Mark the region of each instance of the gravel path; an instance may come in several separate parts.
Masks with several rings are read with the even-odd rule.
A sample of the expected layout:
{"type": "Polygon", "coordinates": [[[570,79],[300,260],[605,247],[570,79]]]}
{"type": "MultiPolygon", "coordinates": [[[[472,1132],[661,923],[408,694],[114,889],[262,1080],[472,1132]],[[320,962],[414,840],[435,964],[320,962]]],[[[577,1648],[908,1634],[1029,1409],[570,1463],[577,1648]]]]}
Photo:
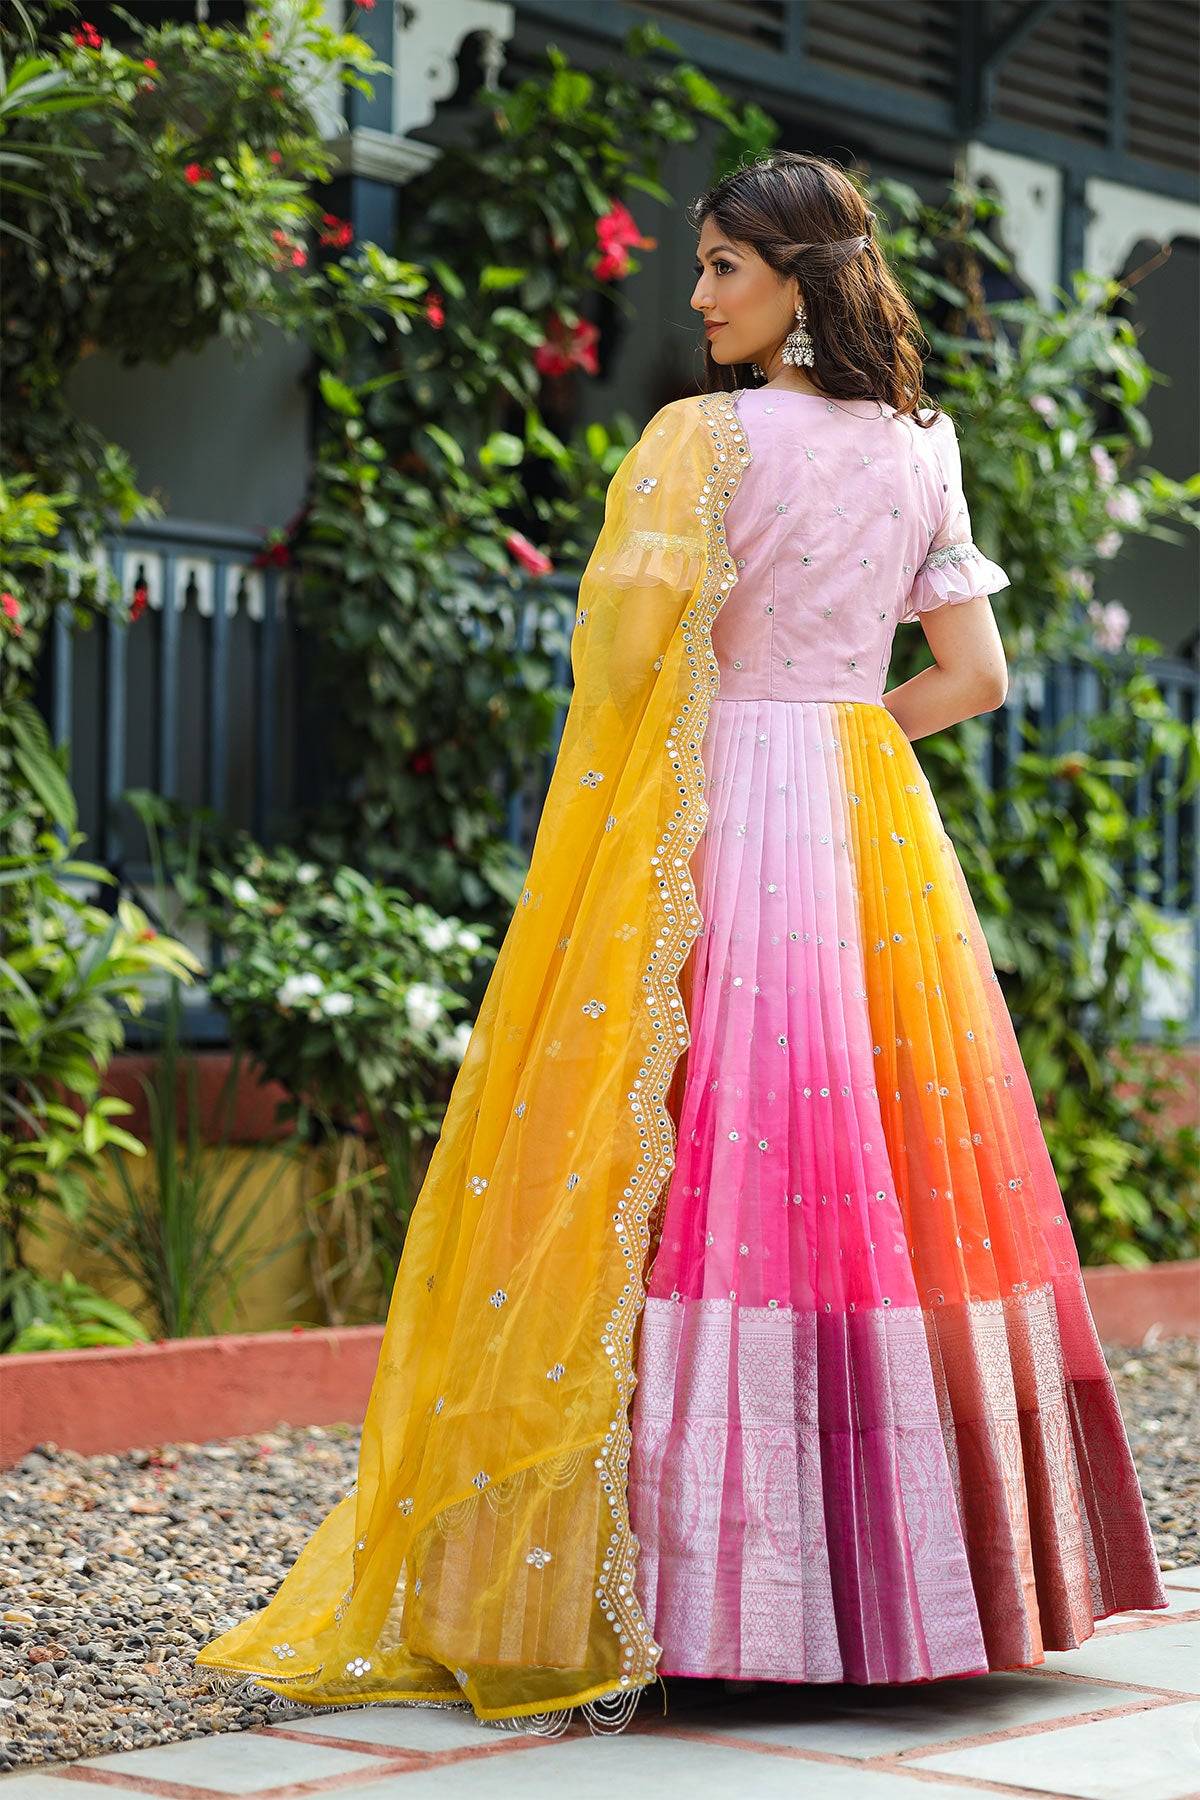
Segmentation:
{"type": "MultiPolygon", "coordinates": [[[[206,1445],[179,1443],[150,1450],[88,1457],[44,1444],[0,1477],[0,1771],[64,1761],[278,1721],[269,1694],[256,1699],[216,1694],[199,1683],[190,1661],[200,1645],[270,1598],[312,1532],[356,1477],[358,1428],[296,1428],[206,1445]]],[[[1146,1350],[1107,1349],[1165,1571],[1200,1561],[1200,1343],[1178,1338],[1146,1350]]]]}

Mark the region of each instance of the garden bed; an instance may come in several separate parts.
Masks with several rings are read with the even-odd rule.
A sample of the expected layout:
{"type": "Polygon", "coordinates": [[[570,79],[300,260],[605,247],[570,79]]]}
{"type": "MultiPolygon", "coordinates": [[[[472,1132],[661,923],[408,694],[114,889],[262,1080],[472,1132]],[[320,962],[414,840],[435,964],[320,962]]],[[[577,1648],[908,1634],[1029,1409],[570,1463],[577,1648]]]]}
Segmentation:
{"type": "MultiPolygon", "coordinates": [[[[4,1408],[0,1417],[0,1467],[9,1467],[37,1444],[48,1443],[83,1454],[118,1452],[180,1439],[202,1442],[288,1427],[357,1422],[364,1416],[383,1333],[382,1324],[175,1340],[133,1347],[19,1355],[3,1359],[4,1408]]],[[[1085,1285],[1101,1339],[1107,1344],[1136,1348],[1172,1337],[1200,1338],[1200,1260],[1130,1270],[1111,1266],[1084,1269],[1085,1285]]]]}

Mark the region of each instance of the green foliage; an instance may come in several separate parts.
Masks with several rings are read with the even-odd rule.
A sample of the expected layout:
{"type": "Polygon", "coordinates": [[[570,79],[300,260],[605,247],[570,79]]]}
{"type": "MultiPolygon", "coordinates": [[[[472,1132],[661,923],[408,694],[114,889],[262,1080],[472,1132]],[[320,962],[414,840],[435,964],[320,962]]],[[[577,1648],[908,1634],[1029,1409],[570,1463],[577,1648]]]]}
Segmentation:
{"type": "MultiPolygon", "coordinates": [[[[1153,864],[1166,817],[1194,790],[1200,767],[1199,730],[1172,720],[1148,665],[1162,647],[1146,637],[1124,640],[1124,625],[1091,601],[1096,567],[1117,558],[1126,536],[1145,535],[1176,543],[1200,521],[1200,475],[1180,482],[1131,461],[1151,440],[1142,402],[1156,377],[1139,350],[1135,327],[1111,311],[1127,290],[1079,271],[1050,309],[1030,300],[987,305],[981,299],[983,262],[1004,260],[985,232],[998,204],[957,181],[943,207],[926,208],[911,190],[885,183],[871,203],[889,206],[900,223],[884,237],[902,282],[925,312],[933,350],[927,384],[956,419],[975,542],[1004,566],[1012,584],[992,598],[1005,641],[1014,700],[1053,663],[1089,671],[1104,701],[1094,718],[1068,720],[1058,742],[1041,726],[992,790],[979,778],[980,721],[921,739],[920,754],[964,867],[1017,1033],[1081,1254],[1090,1263],[1160,1260],[1197,1254],[1200,1207],[1195,1130],[1171,1130],[1162,1121],[1169,1090],[1158,1053],[1141,1048],[1136,1039],[1147,972],[1168,969],[1161,908],[1177,906],[1180,897],[1133,889],[1134,858],[1153,864]],[[1154,809],[1142,818],[1133,811],[1133,786],[1147,767],[1159,772],[1154,809]],[[1120,423],[1101,435],[1095,420],[1110,407],[1120,423]],[[949,308],[939,329],[929,315],[949,308]]],[[[929,659],[921,632],[900,632],[893,651],[892,686],[929,659]]]]}
{"type": "Polygon", "coordinates": [[[0,1274],[0,1349],[10,1354],[76,1350],[101,1346],[120,1347],[149,1341],[149,1334],[132,1314],[75,1278],[68,1269],[56,1283],[31,1276],[21,1282],[0,1274]]]}
{"type": "MultiPolygon", "coordinates": [[[[119,1123],[131,1110],[127,1102],[100,1093],[105,1067],[124,1041],[125,1017],[142,1011],[148,990],[164,977],[188,980],[200,967],[186,947],[156,933],[143,912],[125,899],[118,902],[115,917],[80,898],[70,883],[113,881],[107,873],[71,858],[80,835],[40,828],[12,812],[2,821],[28,848],[0,857],[0,894],[4,931],[0,968],[0,1257],[4,1270],[0,1318],[0,1346],[13,1331],[22,1286],[33,1280],[22,1259],[25,1232],[44,1237],[44,1208],[56,1204],[74,1224],[87,1210],[87,1182],[110,1145],[141,1156],[144,1147],[119,1123]]],[[[45,757],[46,748],[34,735],[34,749],[45,757]]]]}
{"type": "Polygon", "coordinates": [[[459,989],[495,954],[479,932],[347,867],[324,868],[285,850],[270,854],[243,837],[228,868],[213,870],[205,883],[178,877],[186,904],[218,933],[223,947],[222,967],[211,977],[210,992],[229,1015],[235,1038],[292,1097],[286,1112],[317,1132],[352,1131],[364,1117],[371,1125],[400,1122],[416,1138],[436,1129],[449,1081],[463,1057],[471,1026],[452,1017],[468,1007],[459,989]]]}
{"type": "Polygon", "coordinates": [[[78,1225],[78,1239],[136,1286],[165,1338],[212,1335],[231,1327],[238,1294],[248,1276],[265,1268],[305,1238],[305,1233],[267,1245],[250,1243],[260,1212],[281,1180],[295,1172],[300,1147],[293,1139],[249,1151],[230,1143],[234,1109],[245,1076],[244,1057],[234,1054],[214,1109],[211,1135],[200,1104],[198,1058],[180,1051],[180,991],[172,983],[152,1077],[140,1078],[150,1117],[150,1154],[144,1176],[125,1150],[110,1145],[107,1159],[116,1178],[118,1201],[97,1187],[78,1225]],[[254,1187],[254,1210],[244,1207],[248,1188],[254,1187]],[[181,1130],[177,1117],[182,1096],[184,1120],[181,1130]]]}
{"type": "Polygon", "coordinates": [[[540,413],[551,351],[565,345],[570,365],[587,370],[588,357],[574,337],[597,301],[629,311],[620,283],[640,266],[632,251],[654,247],[626,210],[626,202],[671,204],[657,174],[663,151],[715,123],[730,141],[749,138],[749,125],[698,69],[644,60],[671,43],[651,25],[630,35],[637,80],[607,69],[585,74],[550,45],[544,69],[509,90],[480,90],[473,126],[407,188],[398,249],[428,284],[420,316],[398,315],[375,348],[352,336],[319,375],[326,409],[311,502],[291,545],[306,636],[323,647],[309,696],[310,712],[337,723],[328,735],[336,800],[316,823],[321,852],[396,879],[441,910],[469,912],[499,926],[520,894],[524,866],[504,840],[501,796],[550,750],[556,717],[568,695],[553,682],[568,653],[571,597],[547,595],[534,631],[523,637],[515,617],[530,595],[520,569],[527,529],[557,557],[582,561],[598,528],[607,481],[638,431],[628,418],[561,438],[540,413]]]}
{"type": "MultiPolygon", "coordinates": [[[[1018,1021],[1022,1052],[1082,1253],[1087,1261],[1136,1263],[1200,1254],[1200,1165],[1194,1128],[1170,1129],[1163,1116],[1171,1085],[1161,1073],[1162,1047],[1139,1045],[1136,1028],[1149,974],[1172,971],[1161,908],[1177,906],[1178,896],[1153,893],[1148,884],[1161,829],[1161,813],[1138,815],[1132,808],[1134,784],[1141,768],[1158,767],[1170,772],[1168,808],[1194,793],[1200,772],[1200,737],[1169,714],[1157,689],[1141,667],[1149,642],[1136,640],[1120,658],[1094,658],[1104,700],[1081,745],[1060,751],[1044,732],[1020,756],[990,806],[991,852],[1004,874],[996,957],[1007,1003],[1018,1021]],[[1138,858],[1148,869],[1141,893],[1131,877],[1138,858]]],[[[1168,1028],[1163,1044],[1177,1042],[1179,1032],[1168,1028]]]]}
{"type": "Polygon", "coordinates": [[[312,109],[315,86],[326,74],[369,93],[368,75],[382,67],[363,40],[325,25],[321,0],[276,0],[250,7],[245,27],[220,28],[178,21],[152,28],[123,8],[112,8],[130,33],[127,50],[82,27],[61,0],[32,0],[0,21],[0,44],[11,106],[0,93],[1,174],[9,239],[0,238],[0,272],[5,294],[5,331],[0,342],[0,401],[5,415],[4,478],[40,489],[72,533],[73,557],[25,567],[7,583],[24,610],[26,658],[35,657],[49,607],[67,597],[72,569],[81,583],[73,602],[77,624],[120,603],[114,583],[96,579],[96,548],[106,529],[161,511],[156,498],[141,493],[126,455],[78,417],[68,393],[69,378],[82,359],[102,349],[129,365],[172,358],[222,336],[241,352],[254,345],[264,321],[313,338],[336,354],[348,328],[361,335],[380,330],[375,315],[412,305],[413,275],[367,245],[319,270],[310,267],[309,239],[333,245],[316,187],[334,172],[312,109]],[[8,180],[7,169],[33,163],[37,179],[8,180]]]}

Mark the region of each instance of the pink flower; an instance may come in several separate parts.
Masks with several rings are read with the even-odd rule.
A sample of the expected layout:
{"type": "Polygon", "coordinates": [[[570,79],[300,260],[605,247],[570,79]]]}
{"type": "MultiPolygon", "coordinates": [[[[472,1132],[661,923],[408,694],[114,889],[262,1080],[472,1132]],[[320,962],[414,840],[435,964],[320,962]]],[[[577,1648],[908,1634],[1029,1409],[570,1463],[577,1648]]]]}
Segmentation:
{"type": "Polygon", "coordinates": [[[295,267],[300,268],[306,266],[308,258],[306,250],[301,245],[297,245],[292,249],[291,256],[291,262],[295,267]]]}
{"type": "Polygon", "coordinates": [[[1121,534],[1115,530],[1105,531],[1096,541],[1095,546],[1096,553],[1101,559],[1110,560],[1116,556],[1121,544],[1121,534]]]}
{"type": "Polygon", "coordinates": [[[428,296],[424,311],[426,319],[434,329],[441,329],[445,321],[445,314],[443,300],[440,294],[435,293],[428,296]]]}
{"type": "Polygon", "coordinates": [[[1092,445],[1090,453],[1095,469],[1101,484],[1106,487],[1113,485],[1116,479],[1117,473],[1116,466],[1108,451],[1102,445],[1092,445]]]}
{"type": "Polygon", "coordinates": [[[9,627],[13,635],[20,636],[23,632],[23,626],[21,622],[21,604],[10,591],[4,591],[0,596],[0,610],[9,623],[9,627]]]}
{"type": "Polygon", "coordinates": [[[1072,566],[1065,571],[1068,581],[1083,595],[1090,597],[1094,590],[1094,575],[1078,566],[1072,566]]]}
{"type": "Polygon", "coordinates": [[[1095,640],[1100,649],[1108,651],[1119,651],[1125,642],[1130,622],[1130,615],[1126,608],[1118,602],[1110,602],[1102,606],[1094,601],[1088,606],[1088,615],[1095,627],[1095,640]]]}
{"type": "Polygon", "coordinates": [[[530,573],[536,575],[543,575],[552,571],[554,566],[550,558],[540,551],[519,531],[514,530],[509,532],[504,541],[506,547],[518,562],[530,573]]]}
{"type": "Polygon", "coordinates": [[[1043,394],[1036,394],[1030,400],[1030,407],[1042,417],[1048,420],[1053,420],[1057,413],[1057,404],[1051,396],[1043,394]]]}
{"type": "Polygon", "coordinates": [[[268,154],[268,159],[272,164],[277,165],[282,162],[282,153],[277,149],[273,149],[268,154]]]}

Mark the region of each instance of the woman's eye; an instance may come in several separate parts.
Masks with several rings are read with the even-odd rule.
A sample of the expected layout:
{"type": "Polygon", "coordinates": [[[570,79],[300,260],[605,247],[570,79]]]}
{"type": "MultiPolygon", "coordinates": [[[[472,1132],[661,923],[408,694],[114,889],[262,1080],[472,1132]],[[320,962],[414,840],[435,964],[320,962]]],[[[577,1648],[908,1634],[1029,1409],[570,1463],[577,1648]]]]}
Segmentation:
{"type": "MultiPolygon", "coordinates": [[[[733,266],[729,264],[723,259],[718,259],[713,266],[718,271],[722,269],[731,270],[733,266]]],[[[703,271],[702,266],[698,261],[694,265],[694,272],[698,277],[703,271]]]]}

